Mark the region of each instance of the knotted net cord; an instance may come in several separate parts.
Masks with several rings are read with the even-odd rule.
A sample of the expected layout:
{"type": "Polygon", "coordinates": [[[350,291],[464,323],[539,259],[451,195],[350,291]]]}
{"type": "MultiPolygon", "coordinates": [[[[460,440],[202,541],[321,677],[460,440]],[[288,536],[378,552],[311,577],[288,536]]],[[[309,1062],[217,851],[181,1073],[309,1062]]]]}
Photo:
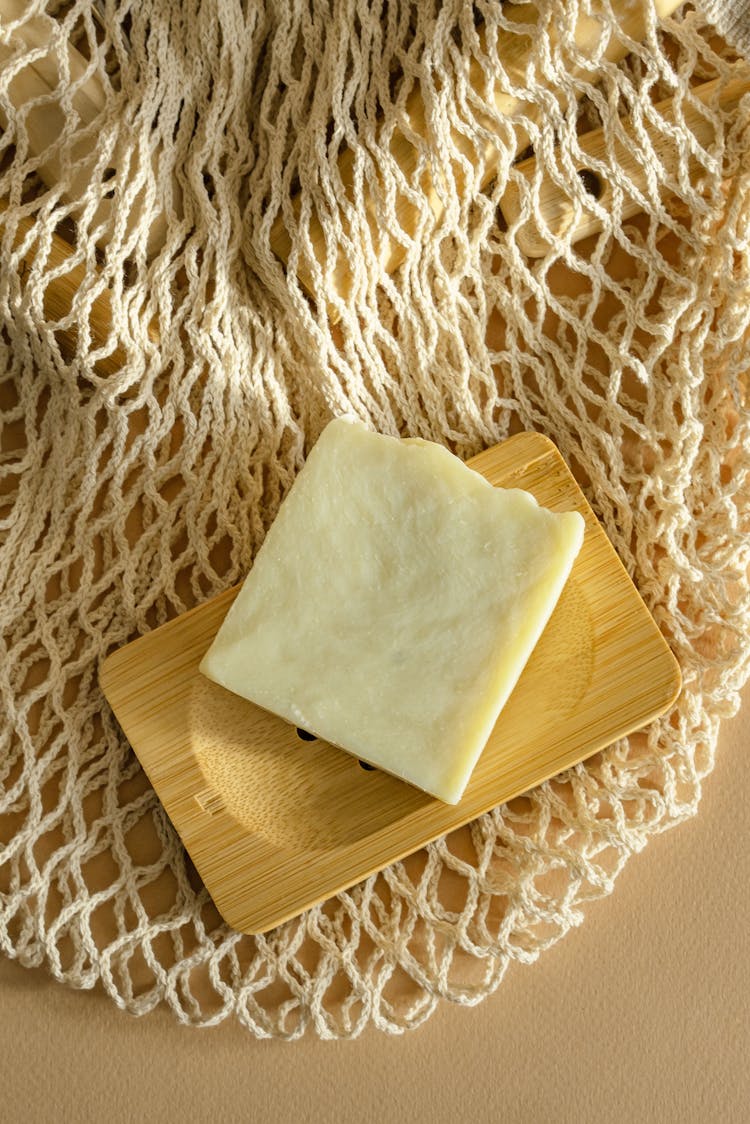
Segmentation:
{"type": "Polygon", "coordinates": [[[722,720],[735,712],[750,660],[750,415],[748,411],[750,97],[722,107],[722,87],[750,68],[692,5],[659,22],[649,9],[645,36],[617,63],[575,44],[578,13],[593,9],[607,39],[618,35],[618,13],[605,3],[541,0],[524,74],[503,74],[501,43],[517,31],[505,5],[361,0],[153,0],[60,4],[4,0],[0,41],[0,430],[0,950],[77,988],[102,987],[119,1006],[140,1015],[165,1002],[181,1022],[210,1025],[233,1015],[256,1036],[356,1036],[368,1023],[395,1034],[422,1022],[442,999],[473,1005],[494,990],[511,962],[530,962],[582,920],[586,902],[610,893],[620,869],[654,834],[695,814],[722,720]],[[98,688],[97,669],[107,653],[242,579],[308,449],[331,416],[352,412],[381,432],[438,440],[465,458],[521,429],[544,431],[556,441],[680,662],[685,686],[675,707],[657,723],[261,938],[237,934],[221,921],[98,688]],[[591,203],[576,169],[584,133],[602,126],[613,201],[599,233],[578,244],[564,233],[541,259],[527,258],[499,210],[509,182],[519,185],[525,219],[541,224],[540,188],[553,180],[582,208],[591,203]],[[699,144],[684,121],[697,86],[716,79],[717,91],[700,110],[711,124],[711,143],[699,144]],[[620,163],[621,119],[633,122],[646,183],[636,186],[620,163]],[[525,105],[509,120],[490,97],[499,77],[525,105]],[[392,152],[398,130],[410,136],[416,160],[405,170],[392,152]],[[515,168],[521,134],[537,165],[529,182],[515,168]],[[404,107],[418,86],[425,109],[419,133],[404,107]],[[278,221],[289,235],[288,267],[273,250],[278,221]],[[390,273],[382,263],[385,242],[398,244],[402,264],[390,273]],[[479,168],[488,146],[495,148],[495,178],[485,184],[479,168]],[[637,192],[640,213],[624,219],[623,202],[637,192]],[[399,216],[405,198],[417,221],[406,231],[399,216]],[[342,261],[350,277],[345,297],[335,287],[342,261]],[[425,200],[424,175],[436,186],[437,206],[425,200]],[[655,107],[667,98],[675,110],[670,122],[655,107]]]}

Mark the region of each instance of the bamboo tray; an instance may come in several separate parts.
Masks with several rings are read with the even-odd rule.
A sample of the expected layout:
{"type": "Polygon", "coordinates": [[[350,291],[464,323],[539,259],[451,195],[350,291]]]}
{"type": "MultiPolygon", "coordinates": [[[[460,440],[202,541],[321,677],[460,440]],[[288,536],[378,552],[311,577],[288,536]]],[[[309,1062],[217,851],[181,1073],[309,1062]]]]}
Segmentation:
{"type": "Polygon", "coordinates": [[[674,701],[681,685],[678,665],[555,446],[540,434],[520,434],[468,462],[494,485],[525,488],[550,510],[579,510],[587,520],[584,543],[560,602],[498,722],[458,806],[447,805],[384,773],[362,768],[355,758],[321,741],[304,739],[294,727],[205,679],[197,669],[238,589],[232,589],[108,656],[99,673],[103,690],[222,916],[235,930],[262,933],[570,766],[658,716],[674,701]]]}

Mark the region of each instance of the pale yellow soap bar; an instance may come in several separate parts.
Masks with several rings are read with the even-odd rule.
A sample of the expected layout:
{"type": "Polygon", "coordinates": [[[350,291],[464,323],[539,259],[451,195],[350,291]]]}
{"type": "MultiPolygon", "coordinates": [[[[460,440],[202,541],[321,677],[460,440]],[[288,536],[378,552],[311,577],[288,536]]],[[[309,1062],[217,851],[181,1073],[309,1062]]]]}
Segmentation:
{"type": "Polygon", "coordinates": [[[524,491],[497,489],[438,444],[378,436],[357,423],[337,419],[326,428],[282,505],[251,570],[200,668],[210,679],[312,733],[452,804],[458,802],[497,718],[552,613],[582,543],[584,524],[580,513],[551,513],[524,491]]]}

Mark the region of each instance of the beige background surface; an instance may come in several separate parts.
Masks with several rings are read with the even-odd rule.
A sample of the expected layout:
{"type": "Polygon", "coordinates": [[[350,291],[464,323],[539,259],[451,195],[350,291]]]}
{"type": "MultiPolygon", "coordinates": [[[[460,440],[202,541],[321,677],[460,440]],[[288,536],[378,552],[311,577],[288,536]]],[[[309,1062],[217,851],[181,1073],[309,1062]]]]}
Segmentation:
{"type": "Polygon", "coordinates": [[[387,1039],[373,1029],[353,1042],[327,1043],[308,1038],[294,1044],[256,1041],[234,1024],[207,1031],[182,1028],[163,1010],[138,1021],[119,1011],[102,995],[67,991],[37,971],[26,971],[0,957],[0,1123],[14,1124],[148,1121],[337,1121],[356,1122],[493,1120],[511,1124],[657,1122],[732,1124],[750,1119],[750,817],[746,771],[750,733],[750,687],[740,717],[723,729],[715,771],[706,783],[699,817],[657,839],[627,866],[612,897],[588,907],[586,923],[532,966],[512,969],[496,995],[474,1010],[443,1006],[424,1027],[400,1039],[387,1039]]]}

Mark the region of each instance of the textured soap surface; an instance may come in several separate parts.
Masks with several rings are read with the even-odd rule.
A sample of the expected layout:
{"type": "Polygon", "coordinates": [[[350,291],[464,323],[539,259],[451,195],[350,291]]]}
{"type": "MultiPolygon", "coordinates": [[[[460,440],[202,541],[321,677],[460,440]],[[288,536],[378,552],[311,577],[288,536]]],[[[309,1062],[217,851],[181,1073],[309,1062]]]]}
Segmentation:
{"type": "Polygon", "coordinates": [[[211,680],[449,803],[458,802],[497,718],[552,613],[582,542],[584,523],[578,512],[551,513],[524,491],[497,489],[438,444],[398,439],[375,435],[359,424],[337,419],[325,429],[284,501],[249,574],[199,669],[211,680]]]}

